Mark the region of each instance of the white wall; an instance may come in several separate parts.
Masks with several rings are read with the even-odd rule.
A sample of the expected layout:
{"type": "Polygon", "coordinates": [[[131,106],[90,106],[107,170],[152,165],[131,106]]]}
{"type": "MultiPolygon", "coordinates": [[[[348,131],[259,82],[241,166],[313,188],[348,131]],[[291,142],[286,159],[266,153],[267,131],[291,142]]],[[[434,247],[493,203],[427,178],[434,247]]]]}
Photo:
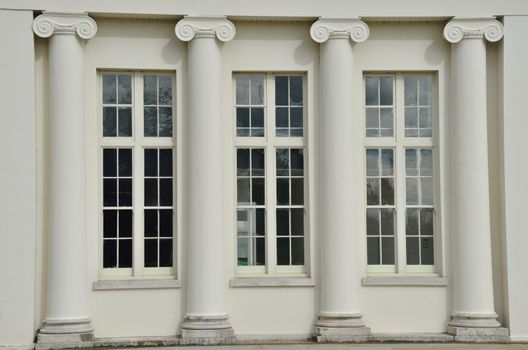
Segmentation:
{"type": "Polygon", "coordinates": [[[528,244],[528,234],[526,216],[528,192],[527,172],[526,133],[528,129],[528,121],[525,104],[526,98],[526,83],[528,79],[528,47],[526,43],[526,35],[528,31],[528,16],[505,16],[504,21],[505,31],[502,48],[503,58],[503,84],[502,109],[503,116],[504,200],[504,226],[506,231],[507,273],[507,283],[508,318],[512,340],[528,340],[528,280],[527,276],[528,262],[526,251],[528,244]]]}
{"type": "Polygon", "coordinates": [[[34,338],[35,296],[36,212],[36,121],[35,117],[34,68],[35,63],[33,34],[31,26],[33,15],[32,11],[16,11],[0,10],[0,41],[2,45],[2,53],[0,57],[0,94],[1,98],[0,109],[0,173],[2,177],[0,186],[0,344],[31,344],[34,338]]]}

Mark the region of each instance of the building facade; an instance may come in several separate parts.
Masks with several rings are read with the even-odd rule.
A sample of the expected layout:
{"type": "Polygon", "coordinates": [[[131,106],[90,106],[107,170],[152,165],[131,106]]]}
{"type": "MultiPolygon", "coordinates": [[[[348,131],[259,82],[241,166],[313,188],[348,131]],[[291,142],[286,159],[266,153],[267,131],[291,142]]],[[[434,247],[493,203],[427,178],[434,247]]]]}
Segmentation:
{"type": "Polygon", "coordinates": [[[0,247],[0,348],[53,348],[140,344],[214,344],[312,339],[321,342],[415,341],[528,342],[528,262],[523,246],[528,243],[524,220],[528,188],[524,181],[525,133],[524,80],[528,80],[528,4],[523,1],[378,2],[322,2],[154,1],[148,2],[4,1],[0,4],[2,94],[0,132],[2,165],[0,247]]]}

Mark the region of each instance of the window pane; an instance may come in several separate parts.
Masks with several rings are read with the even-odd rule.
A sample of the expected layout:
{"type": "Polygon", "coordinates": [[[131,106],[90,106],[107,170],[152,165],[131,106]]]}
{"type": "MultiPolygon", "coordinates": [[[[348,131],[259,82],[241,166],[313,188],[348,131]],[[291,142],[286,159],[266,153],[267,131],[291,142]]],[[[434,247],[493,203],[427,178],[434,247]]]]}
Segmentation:
{"type": "Polygon", "coordinates": [[[433,238],[431,237],[424,237],[426,238],[421,238],[421,261],[422,265],[430,265],[434,264],[434,251],[433,246],[434,248],[433,238]]]}
{"type": "MultiPolygon", "coordinates": [[[[414,129],[418,127],[418,119],[417,108],[413,107],[409,108],[405,108],[405,128],[411,129],[410,128],[414,129]]],[[[405,135],[408,136],[410,135],[405,135]]]]}
{"type": "Polygon", "coordinates": [[[416,106],[417,104],[417,78],[415,77],[409,76],[411,77],[405,77],[404,80],[404,88],[405,102],[405,106],[416,106]]]}
{"type": "Polygon", "coordinates": [[[119,213],[119,237],[132,237],[132,210],[120,210],[119,213]]]}
{"type": "Polygon", "coordinates": [[[379,103],[378,84],[379,78],[377,77],[368,77],[368,75],[365,79],[366,93],[366,105],[378,105],[379,103]]]}
{"type": "Polygon", "coordinates": [[[433,162],[432,149],[420,149],[420,174],[423,176],[432,176],[433,174],[433,162]]]}
{"type": "Polygon", "coordinates": [[[298,128],[302,128],[303,126],[303,109],[304,108],[301,107],[297,108],[292,108],[290,109],[291,117],[291,127],[298,128]]]}
{"type": "Polygon", "coordinates": [[[407,237],[406,240],[406,246],[407,264],[410,265],[419,265],[419,238],[417,237],[407,237]]]}
{"type": "Polygon", "coordinates": [[[132,206],[132,179],[119,179],[119,206],[132,206]]]}
{"type": "Polygon", "coordinates": [[[265,209],[251,209],[255,211],[256,221],[255,230],[254,234],[261,236],[265,236],[266,233],[265,224],[266,226],[265,209]]]}
{"type": "Polygon", "coordinates": [[[144,104],[147,105],[156,105],[157,103],[157,76],[153,75],[145,75],[144,78],[144,104]]]}
{"type": "Polygon", "coordinates": [[[433,226],[433,209],[429,208],[422,208],[420,211],[420,234],[423,235],[433,235],[434,231],[433,226]]]}
{"type": "Polygon", "coordinates": [[[264,205],[265,199],[265,191],[264,178],[253,178],[252,181],[252,203],[258,205],[264,205]]]}
{"type": "Polygon", "coordinates": [[[250,80],[251,84],[251,95],[250,104],[253,105],[259,105],[263,104],[264,98],[264,78],[261,76],[252,76],[250,80]]]}
{"type": "Polygon", "coordinates": [[[252,149],[251,152],[251,159],[252,175],[255,176],[264,176],[265,174],[264,161],[264,149],[252,149]]]}
{"type": "Polygon", "coordinates": [[[172,179],[163,178],[159,180],[160,182],[160,206],[172,206],[173,198],[172,179]]]}
{"type": "Polygon", "coordinates": [[[289,149],[277,149],[276,152],[276,161],[277,175],[280,176],[288,176],[289,174],[289,149]]]}
{"type": "Polygon", "coordinates": [[[303,178],[292,178],[291,181],[291,204],[294,205],[300,205],[304,204],[304,188],[303,184],[304,184],[303,178]]]}
{"type": "Polygon", "coordinates": [[[117,150],[115,149],[103,149],[103,176],[106,177],[116,177],[117,175],[117,150]]]}
{"type": "Polygon", "coordinates": [[[249,103],[249,82],[250,78],[247,76],[237,76],[236,79],[236,103],[239,105],[248,105],[249,103]]]}
{"type": "Polygon", "coordinates": [[[159,210],[159,223],[160,221],[159,229],[159,233],[160,237],[172,237],[173,235],[173,213],[172,209],[161,209],[163,210],[159,210]]]}
{"type": "Polygon", "coordinates": [[[383,128],[392,130],[393,128],[393,109],[391,108],[381,108],[380,111],[380,127],[383,128]]]}
{"type": "Polygon", "coordinates": [[[119,74],[118,77],[118,103],[121,104],[131,104],[132,102],[132,96],[131,75],[127,74],[119,74]]]}
{"type": "Polygon", "coordinates": [[[162,267],[172,267],[173,263],[173,240],[171,239],[161,239],[159,242],[160,246],[159,259],[159,266],[162,267]]]}
{"type": "Polygon", "coordinates": [[[418,204],[418,182],[417,178],[407,178],[406,181],[406,203],[409,205],[414,205],[418,204]]]}
{"type": "Polygon", "coordinates": [[[103,136],[105,137],[109,137],[116,136],[117,120],[116,112],[116,108],[114,107],[104,107],[103,110],[103,136]]]}
{"type": "Polygon", "coordinates": [[[122,177],[131,177],[132,175],[132,150],[130,149],[119,149],[119,176],[122,177]]]}
{"type": "Polygon", "coordinates": [[[378,205],[380,204],[379,183],[379,179],[374,178],[371,178],[367,179],[367,205],[378,205]]]}
{"type": "Polygon", "coordinates": [[[172,161],[172,149],[160,149],[159,152],[159,160],[160,164],[159,169],[160,176],[172,176],[172,170],[173,166],[172,161]]]}
{"type": "Polygon", "coordinates": [[[116,102],[116,76],[113,74],[103,74],[103,103],[115,104],[116,102]]]}
{"type": "Polygon", "coordinates": [[[367,263],[370,265],[379,265],[380,263],[380,255],[379,238],[375,237],[368,237],[367,240],[367,263]]]}
{"type": "Polygon", "coordinates": [[[157,176],[158,172],[158,153],[157,149],[145,149],[145,168],[144,170],[145,176],[157,176]]]}
{"type": "Polygon", "coordinates": [[[147,237],[157,237],[158,235],[158,210],[152,209],[148,209],[144,210],[144,236],[147,237]]]}
{"type": "Polygon", "coordinates": [[[168,76],[159,76],[159,104],[162,105],[172,105],[172,77],[168,76]]]}
{"type": "Polygon", "coordinates": [[[122,137],[132,136],[132,111],[130,107],[119,107],[118,110],[118,126],[119,124],[118,136],[124,136],[122,137]]]}
{"type": "Polygon", "coordinates": [[[264,108],[251,108],[251,127],[254,128],[263,128],[264,126],[264,108]]]}
{"type": "Polygon", "coordinates": [[[157,107],[145,107],[144,110],[144,136],[151,137],[156,137],[157,135],[157,128],[158,130],[157,121],[157,107]]]}
{"type": "Polygon", "coordinates": [[[276,212],[276,226],[277,235],[281,236],[285,236],[289,235],[289,210],[287,209],[277,209],[276,212]]]}
{"type": "Polygon", "coordinates": [[[381,215],[381,234],[384,235],[394,235],[394,213],[393,209],[380,209],[381,215]]]}
{"type": "Polygon", "coordinates": [[[304,265],[304,238],[300,237],[298,238],[293,238],[291,239],[292,259],[292,265],[304,265]]]}
{"type": "Polygon", "coordinates": [[[418,78],[419,84],[419,102],[421,106],[431,106],[432,104],[432,78],[430,77],[420,77],[418,78]]]}
{"type": "Polygon", "coordinates": [[[302,105],[303,103],[303,81],[302,77],[298,76],[291,76],[290,79],[290,104],[293,105],[302,105]]]}
{"type": "Polygon", "coordinates": [[[381,152],[381,160],[382,170],[381,175],[384,176],[391,176],[393,175],[394,163],[393,149],[382,149],[381,152]]]}
{"type": "Polygon", "coordinates": [[[119,245],[118,243],[119,251],[119,267],[122,268],[128,268],[132,267],[132,240],[130,239],[126,239],[124,240],[119,240],[119,245]]]}
{"type": "Polygon", "coordinates": [[[301,149],[291,149],[291,175],[294,176],[303,176],[303,150],[301,149]]]}
{"type": "Polygon", "coordinates": [[[394,238],[392,237],[382,237],[382,264],[385,265],[393,265],[395,261],[394,254],[394,238]]]}
{"type": "Polygon", "coordinates": [[[276,76],[275,79],[275,103],[277,106],[282,105],[288,106],[288,77],[286,76],[276,76]]]}
{"type": "Polygon", "coordinates": [[[406,171],[406,175],[409,176],[416,176],[418,175],[417,156],[417,150],[415,149],[406,149],[405,151],[406,171]]]}
{"type": "Polygon", "coordinates": [[[117,180],[115,179],[104,179],[103,182],[103,204],[105,207],[112,206],[117,206],[117,180]]]}
{"type": "Polygon", "coordinates": [[[278,178],[277,181],[277,204],[280,205],[286,205],[290,204],[289,201],[289,180],[287,179],[278,178]]]}
{"type": "Polygon", "coordinates": [[[145,189],[145,206],[157,206],[158,202],[158,184],[157,179],[145,179],[144,182],[145,186],[144,191],[145,189]]]}
{"type": "Polygon", "coordinates": [[[424,205],[433,205],[433,182],[431,177],[422,177],[420,183],[421,181],[421,204],[424,205]]]}
{"type": "Polygon", "coordinates": [[[292,209],[290,210],[291,218],[291,235],[304,235],[304,209],[292,209]]]}
{"type": "Polygon", "coordinates": [[[372,128],[377,129],[380,127],[379,114],[379,108],[367,108],[366,111],[366,128],[372,128]]]}
{"type": "Polygon", "coordinates": [[[378,176],[380,175],[379,168],[379,150],[377,149],[367,149],[366,152],[367,176],[378,176]]]}
{"type": "Polygon", "coordinates": [[[367,228],[367,235],[379,235],[380,231],[379,220],[379,209],[375,208],[367,208],[366,212],[367,228]]]}
{"type": "Polygon", "coordinates": [[[158,263],[157,250],[157,246],[158,240],[156,239],[146,239],[144,242],[144,263],[145,267],[157,267],[158,263]]]}
{"type": "Polygon", "coordinates": [[[240,204],[249,204],[250,202],[250,179],[237,179],[237,202],[240,204]]]}
{"type": "Polygon", "coordinates": [[[106,268],[113,268],[117,267],[117,241],[115,240],[104,240],[103,245],[103,267],[106,268]]]}
{"type": "Polygon", "coordinates": [[[172,108],[170,107],[160,107],[159,110],[159,136],[162,137],[171,137],[172,135],[172,108]]]}
{"type": "Polygon", "coordinates": [[[103,237],[106,238],[113,238],[117,237],[117,211],[115,210],[103,210],[103,237]]]}
{"type": "Polygon", "coordinates": [[[427,108],[421,107],[419,110],[419,127],[422,128],[432,128],[432,117],[431,108],[427,108]]]}
{"type": "Polygon", "coordinates": [[[382,205],[394,205],[394,188],[393,179],[391,178],[382,178],[381,181],[382,203],[382,205]]]}
{"type": "Polygon", "coordinates": [[[392,105],[393,103],[393,77],[380,77],[380,105],[392,105]]]}
{"type": "Polygon", "coordinates": [[[237,149],[237,176],[249,176],[250,172],[249,170],[250,168],[250,157],[249,159],[250,150],[248,149],[237,149]]]}
{"type": "Polygon", "coordinates": [[[407,208],[406,211],[406,234],[409,235],[418,235],[419,231],[418,230],[418,219],[419,221],[418,214],[420,209],[416,208],[407,208]]]}
{"type": "Polygon", "coordinates": [[[289,239],[287,238],[277,238],[277,265],[290,265],[289,257],[290,251],[289,239]]]}
{"type": "Polygon", "coordinates": [[[276,110],[276,127],[282,127],[287,128],[289,127],[288,114],[288,110],[290,110],[286,107],[277,107],[276,110]]]}

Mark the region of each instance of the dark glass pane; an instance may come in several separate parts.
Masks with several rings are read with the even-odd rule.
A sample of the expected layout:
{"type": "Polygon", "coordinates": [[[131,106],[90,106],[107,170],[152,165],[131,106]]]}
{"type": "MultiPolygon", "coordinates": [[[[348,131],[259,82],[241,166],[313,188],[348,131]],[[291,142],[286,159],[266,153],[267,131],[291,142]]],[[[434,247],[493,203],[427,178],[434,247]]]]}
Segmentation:
{"type": "Polygon", "coordinates": [[[276,226],[277,235],[281,236],[285,236],[289,235],[289,210],[287,209],[277,209],[276,212],[276,226]]]}
{"type": "Polygon", "coordinates": [[[289,134],[289,129],[287,128],[277,128],[276,131],[276,136],[279,137],[287,137],[289,134]]]}
{"type": "Polygon", "coordinates": [[[157,237],[158,235],[158,211],[155,209],[148,209],[144,210],[144,236],[147,237],[157,237]]]}
{"type": "Polygon", "coordinates": [[[257,238],[255,239],[256,243],[256,265],[265,265],[265,238],[257,238]]]}
{"type": "Polygon", "coordinates": [[[106,206],[117,206],[117,180],[115,179],[104,179],[103,182],[103,205],[106,206]]]}
{"type": "Polygon", "coordinates": [[[367,77],[365,78],[366,98],[366,105],[378,105],[379,103],[378,84],[379,78],[377,77],[367,77]]]}
{"type": "Polygon", "coordinates": [[[433,226],[433,209],[431,208],[422,208],[420,211],[420,234],[423,235],[433,235],[434,231],[433,226]]]}
{"type": "Polygon", "coordinates": [[[237,107],[236,112],[237,117],[236,118],[236,124],[237,128],[244,127],[244,128],[249,127],[249,108],[243,107],[237,107]]]}
{"type": "Polygon", "coordinates": [[[286,205],[290,204],[289,201],[289,183],[288,179],[284,179],[281,178],[277,179],[277,204],[280,205],[286,205]]]}
{"type": "Polygon", "coordinates": [[[119,237],[132,237],[132,219],[133,217],[132,210],[120,210],[119,213],[119,237]]]}
{"type": "Polygon", "coordinates": [[[391,178],[382,178],[381,181],[382,203],[382,205],[393,205],[394,203],[394,196],[393,179],[391,178]]]}
{"type": "Polygon", "coordinates": [[[116,103],[116,76],[112,74],[103,74],[103,103],[108,103],[112,104],[116,103]]]}
{"type": "Polygon", "coordinates": [[[291,220],[291,236],[296,235],[300,236],[304,235],[304,209],[298,208],[300,209],[292,209],[290,210],[291,220]]]}
{"type": "Polygon", "coordinates": [[[254,128],[260,128],[264,127],[264,108],[251,108],[251,127],[254,128]]]}
{"type": "Polygon", "coordinates": [[[131,104],[132,102],[132,96],[131,75],[127,75],[121,74],[119,75],[118,76],[118,103],[121,104],[131,104]]]}
{"type": "Polygon", "coordinates": [[[103,110],[103,136],[107,137],[110,136],[116,136],[116,127],[117,123],[116,116],[116,108],[114,107],[104,107],[103,110]]]}
{"type": "Polygon", "coordinates": [[[160,149],[159,152],[159,163],[160,161],[159,167],[160,167],[159,171],[159,175],[162,176],[172,176],[173,174],[173,166],[172,153],[172,149],[160,149]]]}
{"type": "Polygon", "coordinates": [[[277,238],[277,265],[289,265],[290,263],[289,258],[290,252],[289,239],[287,238],[277,238]]]}
{"type": "Polygon", "coordinates": [[[276,161],[277,175],[280,176],[285,176],[289,175],[289,149],[284,148],[282,149],[277,149],[276,152],[276,161]]]}
{"type": "Polygon", "coordinates": [[[303,176],[304,161],[303,158],[303,149],[291,149],[291,175],[294,176],[303,176]]]}
{"type": "Polygon", "coordinates": [[[119,206],[132,206],[132,179],[120,179],[119,182],[119,206]]]}
{"type": "Polygon", "coordinates": [[[237,128],[236,132],[236,136],[249,136],[250,134],[250,129],[248,128],[237,128]]]}
{"type": "Polygon", "coordinates": [[[393,175],[394,163],[393,150],[391,149],[381,149],[381,169],[382,167],[381,174],[383,176],[389,176],[393,175]]]}
{"type": "Polygon", "coordinates": [[[128,268],[132,267],[132,240],[130,239],[127,239],[123,240],[119,240],[119,267],[122,268],[128,268]]]}
{"type": "Polygon", "coordinates": [[[171,105],[172,103],[172,78],[169,76],[159,76],[159,104],[162,105],[171,105]]]}
{"type": "Polygon", "coordinates": [[[145,206],[157,206],[158,202],[158,192],[157,179],[145,179],[145,206]]]}
{"type": "Polygon", "coordinates": [[[251,152],[251,159],[252,175],[255,176],[263,176],[265,175],[264,168],[265,161],[264,156],[264,149],[252,149],[251,152]]]}
{"type": "Polygon", "coordinates": [[[250,77],[248,76],[237,76],[236,79],[236,104],[241,105],[245,105],[249,104],[249,85],[250,77]]]}
{"type": "Polygon", "coordinates": [[[103,149],[103,176],[106,177],[116,177],[117,175],[117,150],[115,149],[103,149]]]}
{"type": "Polygon", "coordinates": [[[254,209],[256,213],[256,230],[255,234],[260,236],[264,236],[265,234],[265,223],[266,225],[265,218],[265,209],[254,209]]]}
{"type": "Polygon", "coordinates": [[[144,136],[149,137],[156,137],[157,135],[157,107],[145,107],[144,110],[144,136]]]}
{"type": "Polygon", "coordinates": [[[132,112],[130,107],[119,107],[118,110],[118,123],[119,125],[118,136],[129,137],[127,136],[132,136],[132,112]]]}
{"type": "Polygon", "coordinates": [[[265,188],[264,179],[262,178],[253,178],[252,181],[252,203],[259,205],[264,205],[265,197],[265,188]]]}
{"type": "Polygon", "coordinates": [[[104,240],[103,245],[103,267],[106,268],[113,268],[117,267],[117,241],[115,240],[104,240]]]}
{"type": "Polygon", "coordinates": [[[291,127],[303,128],[303,108],[301,107],[299,108],[291,108],[290,111],[290,121],[291,127]]]}
{"type": "Polygon", "coordinates": [[[291,204],[294,205],[300,205],[304,204],[304,182],[303,178],[292,178],[291,181],[291,204]]]}
{"type": "Polygon", "coordinates": [[[122,177],[131,177],[132,175],[132,150],[130,149],[119,149],[119,176],[122,177]]]}
{"type": "Polygon", "coordinates": [[[394,213],[393,209],[380,209],[381,215],[381,234],[384,235],[394,235],[394,213]]]}
{"type": "Polygon", "coordinates": [[[276,127],[283,127],[287,128],[289,126],[288,117],[288,107],[277,107],[276,110],[276,127]]]}
{"type": "Polygon", "coordinates": [[[171,239],[161,239],[159,243],[160,245],[159,259],[159,263],[160,267],[172,267],[173,263],[173,240],[171,239]]]}
{"type": "Polygon", "coordinates": [[[419,242],[417,237],[407,237],[406,240],[406,249],[407,261],[407,265],[419,265],[419,242]]]}
{"type": "Polygon", "coordinates": [[[292,259],[292,265],[304,265],[304,238],[300,237],[298,238],[293,238],[291,239],[292,259]]]}
{"type": "Polygon", "coordinates": [[[163,210],[159,210],[159,222],[160,220],[159,233],[160,237],[173,237],[173,211],[170,209],[161,209],[163,210]]]}
{"type": "Polygon", "coordinates": [[[117,211],[115,210],[103,210],[103,237],[107,238],[112,237],[117,237],[117,211]]]}
{"type": "Polygon", "coordinates": [[[157,176],[158,174],[158,153],[157,149],[146,149],[144,150],[145,160],[145,166],[144,170],[145,176],[157,176]]]}
{"type": "Polygon", "coordinates": [[[383,105],[392,105],[393,103],[393,78],[391,77],[380,77],[380,104],[383,105]]]}
{"type": "Polygon", "coordinates": [[[379,176],[380,174],[379,163],[379,149],[367,149],[366,152],[366,172],[367,176],[379,176]]]}
{"type": "Polygon", "coordinates": [[[173,187],[172,185],[173,183],[172,179],[167,179],[163,178],[159,180],[160,182],[160,206],[172,206],[173,200],[173,187]]]}
{"type": "Polygon", "coordinates": [[[372,178],[368,178],[370,179],[367,179],[367,205],[379,205],[379,179],[372,178]]]}
{"type": "Polygon", "coordinates": [[[290,136],[295,137],[299,137],[303,136],[303,129],[301,128],[291,128],[290,131],[290,136]]]}
{"type": "Polygon", "coordinates": [[[420,209],[414,208],[407,208],[406,211],[406,235],[418,235],[419,231],[418,230],[418,214],[420,209]]]}
{"type": "Polygon", "coordinates": [[[379,265],[380,263],[380,255],[379,238],[377,237],[368,237],[367,240],[367,261],[369,265],[379,265]]]}
{"type": "Polygon", "coordinates": [[[382,237],[382,264],[385,265],[393,265],[395,260],[394,255],[394,238],[392,237],[382,237]]]}
{"type": "Polygon", "coordinates": [[[276,76],[275,79],[275,104],[278,105],[288,105],[288,77],[286,76],[276,76]]]}
{"type": "Polygon", "coordinates": [[[298,76],[291,76],[290,79],[290,104],[293,105],[302,105],[303,103],[303,81],[302,77],[298,76]]]}
{"type": "Polygon", "coordinates": [[[237,149],[237,176],[249,176],[250,174],[249,170],[250,168],[250,159],[249,155],[250,151],[249,149],[237,149]]]}
{"type": "Polygon", "coordinates": [[[171,137],[172,135],[172,108],[168,107],[160,107],[159,110],[159,136],[162,137],[171,137]]]}
{"type": "Polygon", "coordinates": [[[426,238],[421,238],[421,264],[424,265],[430,265],[434,264],[434,241],[432,237],[424,237],[426,238]]]}
{"type": "Polygon", "coordinates": [[[144,78],[144,104],[147,105],[156,105],[157,103],[157,76],[153,75],[145,75],[144,78]]]}
{"type": "Polygon", "coordinates": [[[251,131],[251,136],[256,137],[263,137],[264,135],[264,128],[252,128],[251,131]]]}
{"type": "Polygon", "coordinates": [[[249,204],[250,202],[250,179],[237,179],[237,203],[242,204],[249,204]]]}
{"type": "Polygon", "coordinates": [[[379,209],[375,208],[367,208],[366,214],[367,228],[367,235],[378,235],[380,234],[379,219],[379,209]]]}
{"type": "Polygon", "coordinates": [[[158,252],[157,251],[157,244],[158,240],[156,239],[145,239],[144,244],[144,261],[145,267],[156,267],[158,266],[157,257],[158,252]]]}

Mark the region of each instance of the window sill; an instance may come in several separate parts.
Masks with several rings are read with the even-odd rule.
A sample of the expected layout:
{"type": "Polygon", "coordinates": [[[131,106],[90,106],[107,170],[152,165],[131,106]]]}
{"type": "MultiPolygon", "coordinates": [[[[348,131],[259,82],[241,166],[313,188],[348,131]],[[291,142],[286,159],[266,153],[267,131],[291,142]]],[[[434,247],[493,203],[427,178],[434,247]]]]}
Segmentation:
{"type": "Polygon", "coordinates": [[[143,279],[141,280],[101,280],[93,282],[92,289],[95,290],[121,290],[144,289],[179,289],[182,285],[181,280],[175,279],[143,279]]]}
{"type": "Polygon", "coordinates": [[[293,277],[260,277],[254,278],[238,277],[230,280],[230,287],[311,287],[315,286],[315,281],[313,278],[293,277]]]}
{"type": "Polygon", "coordinates": [[[362,278],[362,285],[365,286],[447,286],[448,279],[444,277],[432,276],[369,276],[362,278]]]}

